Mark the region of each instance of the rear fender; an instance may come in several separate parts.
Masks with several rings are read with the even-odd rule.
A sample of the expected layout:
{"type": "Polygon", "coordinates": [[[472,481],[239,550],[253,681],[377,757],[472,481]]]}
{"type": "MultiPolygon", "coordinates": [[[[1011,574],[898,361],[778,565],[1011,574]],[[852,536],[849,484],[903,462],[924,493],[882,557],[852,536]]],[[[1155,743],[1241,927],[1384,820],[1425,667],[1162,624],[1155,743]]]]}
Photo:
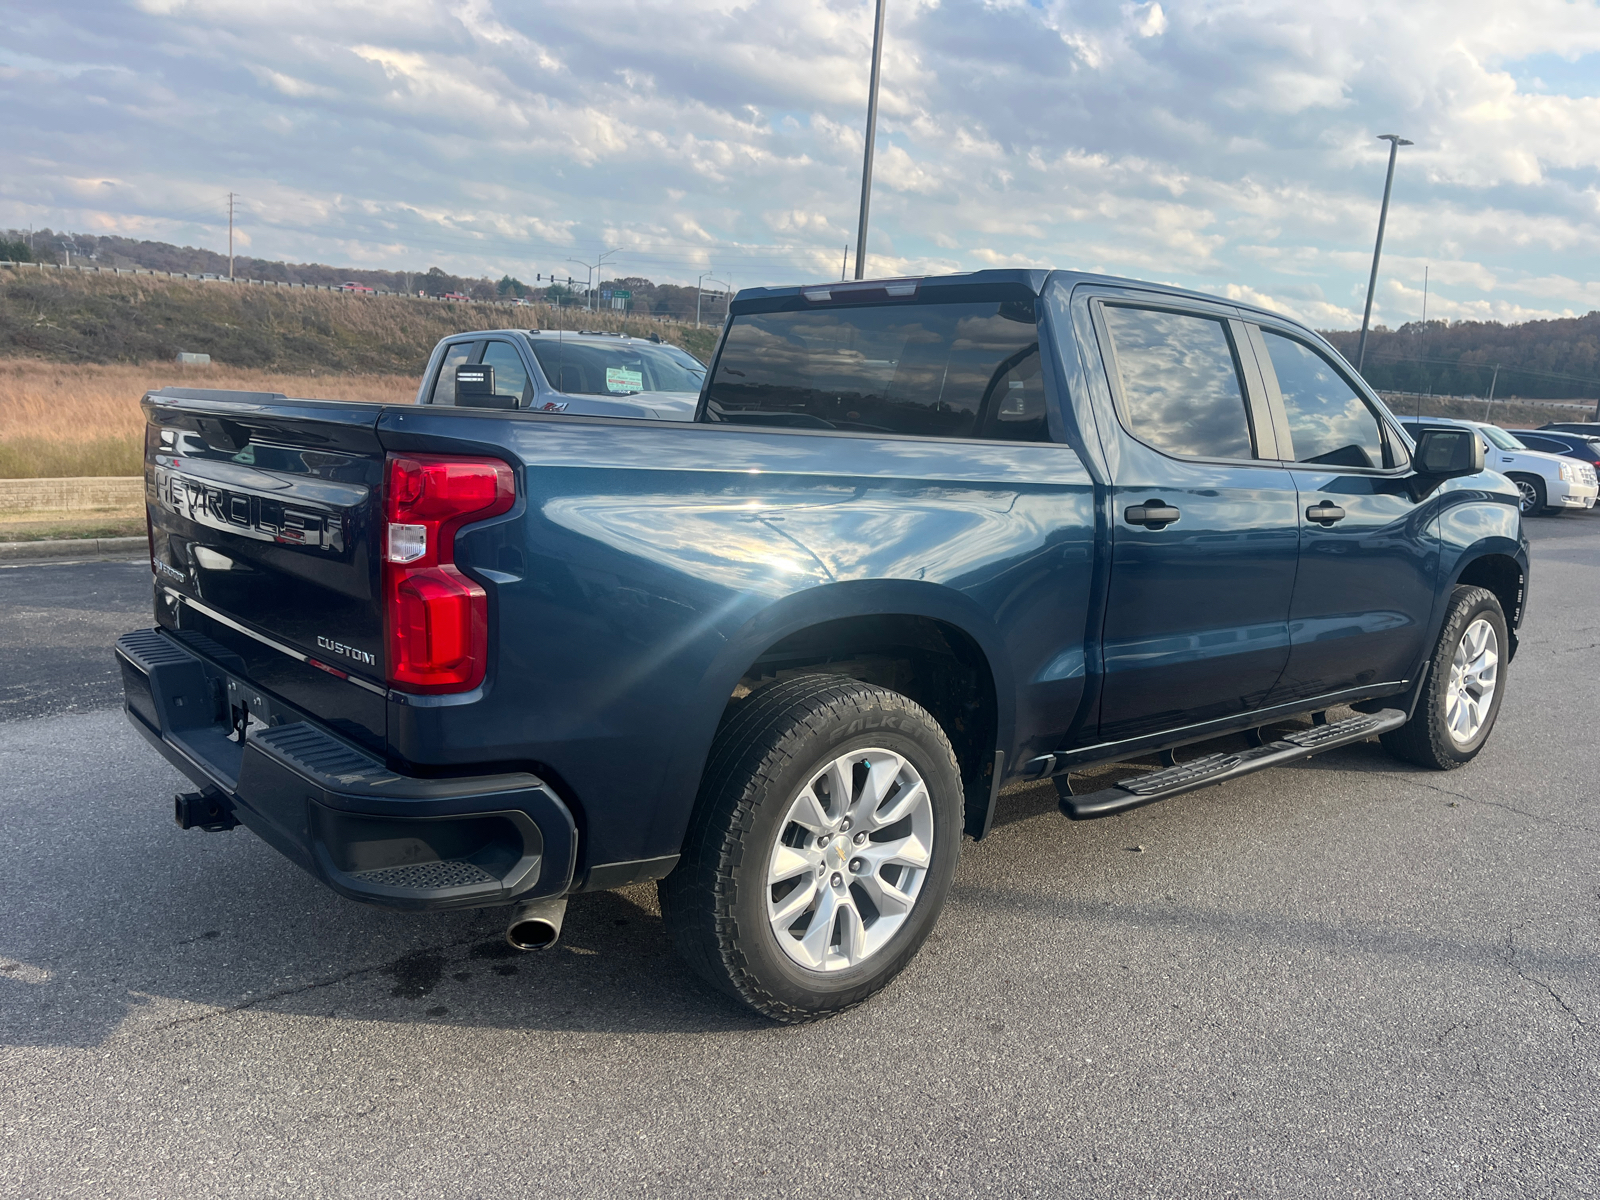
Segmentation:
{"type": "MultiPolygon", "coordinates": [[[[918,580],[847,581],[815,587],[779,599],[751,618],[728,641],[695,686],[693,693],[694,723],[669,771],[669,780],[689,782],[700,778],[717,728],[739,681],[765,652],[792,635],[816,625],[855,617],[904,616],[926,618],[952,627],[970,638],[984,657],[992,680],[996,705],[996,746],[1009,747],[1016,725],[1016,685],[998,629],[969,598],[954,589],[918,580]]],[[[650,839],[651,846],[680,846],[691,812],[687,807],[658,808],[650,839]]],[[[662,793],[669,795],[696,794],[696,786],[679,787],[669,783],[662,793]]]]}

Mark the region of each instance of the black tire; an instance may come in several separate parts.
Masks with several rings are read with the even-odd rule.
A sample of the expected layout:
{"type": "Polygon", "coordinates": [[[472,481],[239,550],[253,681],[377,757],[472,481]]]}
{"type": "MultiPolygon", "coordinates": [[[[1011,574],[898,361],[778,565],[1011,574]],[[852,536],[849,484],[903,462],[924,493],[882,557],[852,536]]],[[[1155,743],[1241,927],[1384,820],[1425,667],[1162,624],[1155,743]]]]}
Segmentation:
{"type": "Polygon", "coordinates": [[[1543,480],[1536,476],[1524,474],[1513,474],[1508,477],[1517,485],[1520,494],[1519,509],[1524,517],[1542,515],[1548,510],[1547,489],[1543,480]]]}
{"type": "Polygon", "coordinates": [[[678,865],[658,886],[663,919],[680,954],[705,981],[777,1022],[801,1023],[827,1017],[861,1003],[893,980],[909,962],[931,930],[948,895],[959,858],[963,826],[963,789],[955,755],[941,728],[923,708],[898,693],[839,676],[804,676],[776,682],[751,694],[732,709],[715,738],[678,865]],[[891,750],[916,768],[927,788],[934,822],[930,860],[911,910],[881,948],[855,965],[832,970],[811,970],[792,960],[779,944],[767,914],[769,860],[792,802],[826,765],[855,748],[891,750]]]}
{"type": "Polygon", "coordinates": [[[1459,586],[1454,589],[1440,637],[1427,666],[1427,675],[1414,713],[1406,724],[1380,736],[1384,748],[1397,758],[1434,770],[1451,770],[1470,762],[1482,749],[1493,727],[1506,690],[1505,665],[1510,643],[1504,613],[1496,595],[1480,587],[1459,586]],[[1479,616],[1488,621],[1498,642],[1497,675],[1486,718],[1475,735],[1463,743],[1452,737],[1446,718],[1453,657],[1466,631],[1479,616]]]}

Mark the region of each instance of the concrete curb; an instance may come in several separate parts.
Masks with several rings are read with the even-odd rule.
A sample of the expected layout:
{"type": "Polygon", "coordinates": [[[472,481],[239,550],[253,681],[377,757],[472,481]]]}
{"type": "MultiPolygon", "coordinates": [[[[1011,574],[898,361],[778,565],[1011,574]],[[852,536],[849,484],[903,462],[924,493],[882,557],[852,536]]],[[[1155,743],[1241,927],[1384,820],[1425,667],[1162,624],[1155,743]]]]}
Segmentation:
{"type": "Polygon", "coordinates": [[[109,561],[143,557],[148,551],[148,539],[136,537],[109,538],[56,539],[25,542],[0,542],[0,563],[7,564],[56,561],[69,559],[79,561],[109,561]]]}

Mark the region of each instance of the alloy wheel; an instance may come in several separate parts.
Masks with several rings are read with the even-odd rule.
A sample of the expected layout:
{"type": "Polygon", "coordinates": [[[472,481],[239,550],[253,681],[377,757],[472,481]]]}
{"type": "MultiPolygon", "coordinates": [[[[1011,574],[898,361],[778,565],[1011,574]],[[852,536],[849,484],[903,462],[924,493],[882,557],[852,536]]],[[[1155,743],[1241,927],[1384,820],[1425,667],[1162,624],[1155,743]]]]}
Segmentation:
{"type": "Polygon", "coordinates": [[[924,780],[908,759],[884,748],[857,749],[829,761],[801,788],[784,817],[770,855],[766,880],[767,919],[781,949],[793,962],[811,971],[831,972],[858,965],[883,949],[908,918],[926,879],[932,858],[934,825],[932,801],[924,780]]]}
{"type": "Polygon", "coordinates": [[[1451,738],[1458,746],[1467,746],[1477,737],[1489,715],[1497,684],[1499,657],[1498,636],[1489,621],[1479,616],[1467,626],[1454,652],[1445,699],[1447,728],[1451,738]]]}

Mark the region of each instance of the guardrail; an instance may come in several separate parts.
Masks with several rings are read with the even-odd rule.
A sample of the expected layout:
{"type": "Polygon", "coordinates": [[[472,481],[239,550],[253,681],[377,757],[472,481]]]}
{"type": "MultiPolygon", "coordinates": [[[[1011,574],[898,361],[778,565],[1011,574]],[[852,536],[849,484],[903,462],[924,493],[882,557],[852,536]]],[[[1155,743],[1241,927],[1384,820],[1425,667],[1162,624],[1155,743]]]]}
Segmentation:
{"type": "Polygon", "coordinates": [[[73,271],[136,276],[151,276],[198,281],[330,292],[354,296],[379,295],[440,303],[471,304],[505,308],[543,308],[565,313],[587,312],[590,316],[682,325],[691,324],[690,320],[633,310],[589,309],[576,305],[565,307],[546,302],[506,300],[450,299],[409,292],[394,292],[381,289],[357,290],[340,286],[228,277],[212,273],[180,273],[141,268],[102,267],[98,265],[61,264],[0,260],[0,267],[63,271],[73,271]]]}

